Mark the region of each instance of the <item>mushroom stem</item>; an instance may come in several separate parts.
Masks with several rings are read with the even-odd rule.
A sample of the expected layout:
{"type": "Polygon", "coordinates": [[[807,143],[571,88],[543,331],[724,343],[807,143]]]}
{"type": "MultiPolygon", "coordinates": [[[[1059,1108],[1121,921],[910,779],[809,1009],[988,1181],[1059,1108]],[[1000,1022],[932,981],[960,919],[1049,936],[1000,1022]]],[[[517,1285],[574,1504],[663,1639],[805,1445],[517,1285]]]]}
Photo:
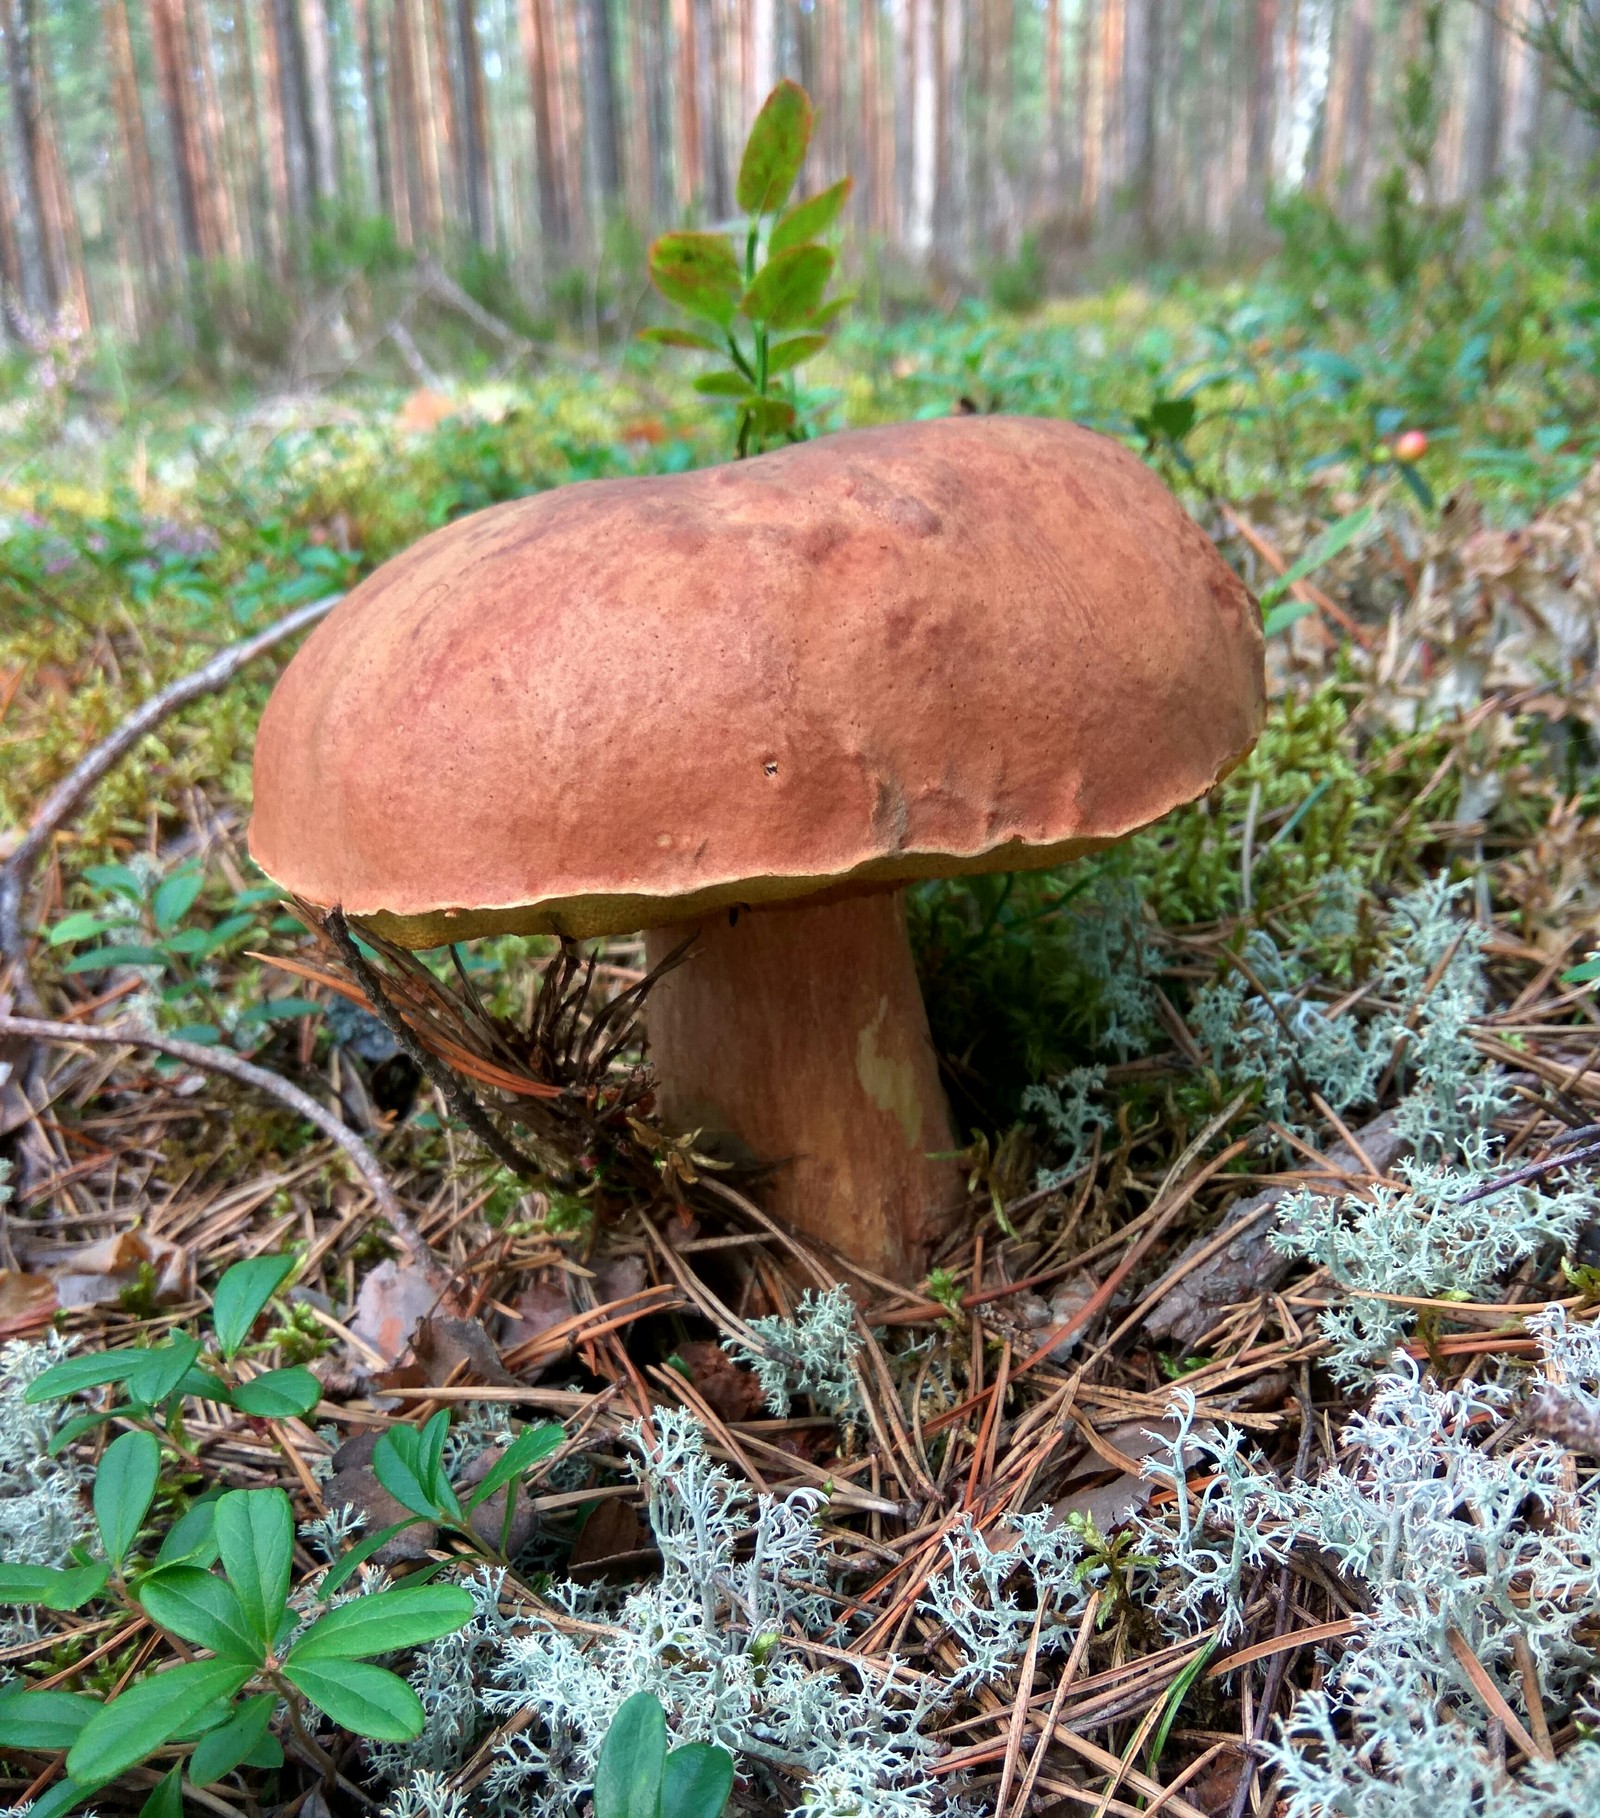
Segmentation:
{"type": "MultiPolygon", "coordinates": [[[[765,1198],[772,1213],[880,1275],[903,1281],[917,1278],[962,1197],[951,1126],[908,941],[903,892],[885,892],[817,905],[780,906],[712,915],[699,924],[689,959],[656,983],[646,1013],[664,1123],[674,1132],[697,1131],[707,1154],[775,1165],[765,1198]]],[[[647,955],[652,968],[682,942],[686,929],[679,924],[646,932],[647,955]]]]}

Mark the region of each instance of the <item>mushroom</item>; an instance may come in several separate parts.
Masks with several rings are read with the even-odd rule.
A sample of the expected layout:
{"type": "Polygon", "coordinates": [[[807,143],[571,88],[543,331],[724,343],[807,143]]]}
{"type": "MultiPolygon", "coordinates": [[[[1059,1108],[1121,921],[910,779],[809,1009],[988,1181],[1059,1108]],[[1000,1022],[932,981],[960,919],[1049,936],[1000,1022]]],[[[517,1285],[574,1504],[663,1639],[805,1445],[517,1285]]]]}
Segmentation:
{"type": "Polygon", "coordinates": [[[645,1011],[664,1122],[708,1150],[768,1163],[771,1211],[876,1274],[913,1280],[961,1200],[954,1139],[907,939],[904,885],[917,879],[1055,865],[1124,836],[1211,789],[1251,746],[1263,717],[1263,640],[1252,597],[1161,483],[1122,446],[1059,420],[970,416],[843,433],[709,471],[583,483],[484,510],[430,535],[368,577],[309,638],[278,683],[259,726],[251,849],[265,872],[296,894],[416,949],[501,932],[588,937],[643,929],[652,964],[692,935],[690,957],[658,983],[645,1011]]]}

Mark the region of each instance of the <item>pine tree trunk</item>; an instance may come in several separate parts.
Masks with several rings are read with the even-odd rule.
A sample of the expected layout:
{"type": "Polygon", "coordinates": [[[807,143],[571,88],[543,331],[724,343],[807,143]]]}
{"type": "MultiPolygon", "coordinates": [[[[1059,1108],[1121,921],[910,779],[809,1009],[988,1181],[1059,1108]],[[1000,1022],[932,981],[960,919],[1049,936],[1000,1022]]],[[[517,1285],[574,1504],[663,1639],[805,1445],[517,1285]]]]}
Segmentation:
{"type": "Polygon", "coordinates": [[[198,262],[211,257],[213,249],[206,212],[205,174],[202,168],[194,101],[187,63],[187,32],[183,0],[150,0],[151,39],[166,120],[171,138],[181,246],[185,259],[198,262]]]}
{"type": "Polygon", "coordinates": [[[212,226],[214,254],[239,263],[244,249],[228,177],[232,161],[228,155],[229,137],[217,92],[206,0],[198,0],[187,10],[188,40],[188,68],[193,72],[195,96],[195,126],[205,193],[204,211],[212,226]]]}
{"type": "Polygon", "coordinates": [[[1152,253],[1157,241],[1156,204],[1156,59],[1162,20],[1160,0],[1132,0],[1123,14],[1124,38],[1121,51],[1124,79],[1123,179],[1129,195],[1140,248],[1152,253]]]}
{"type": "Polygon", "coordinates": [[[671,0],[677,65],[678,113],[678,200],[680,209],[689,210],[703,191],[703,175],[699,102],[699,82],[694,7],[693,0],[671,0]]]}
{"type": "Polygon", "coordinates": [[[339,194],[338,145],[334,122],[330,64],[331,46],[328,17],[322,0],[300,0],[298,19],[302,46],[306,125],[311,154],[312,188],[318,203],[333,202],[339,194]]]}
{"type": "MultiPolygon", "coordinates": [[[[25,299],[24,268],[19,234],[17,202],[12,190],[9,174],[11,163],[10,158],[0,158],[0,285],[10,297],[25,299]]],[[[10,338],[14,326],[5,307],[0,307],[0,345],[4,345],[10,338]]]]}
{"type": "Polygon", "coordinates": [[[1263,219],[1272,184],[1272,153],[1275,116],[1277,61],[1276,56],[1277,0],[1255,0],[1252,16],[1253,79],[1250,93],[1247,204],[1252,218],[1263,219]]]}
{"type": "Polygon", "coordinates": [[[1477,12],[1471,55],[1464,153],[1464,192],[1469,198],[1478,199],[1491,187],[1499,171],[1502,116],[1502,75],[1505,35],[1499,10],[1486,8],[1477,12]]]}
{"type": "Polygon", "coordinates": [[[489,125],[486,87],[474,0],[456,0],[458,48],[464,94],[462,143],[469,230],[474,244],[490,250],[495,246],[494,206],[489,163],[489,125]]]}
{"type": "MultiPolygon", "coordinates": [[[[309,220],[316,192],[305,56],[299,10],[294,0],[268,0],[273,44],[272,62],[277,79],[276,100],[281,132],[284,198],[292,239],[293,225],[309,220]]],[[[159,6],[165,0],[152,0],[159,6]]]]}
{"type": "Polygon", "coordinates": [[[581,27],[584,58],[584,85],[590,154],[595,184],[605,213],[614,210],[621,192],[621,169],[615,83],[615,61],[609,0],[582,0],[581,27]]]}
{"type": "Polygon", "coordinates": [[[102,13],[113,109],[116,116],[123,163],[125,187],[131,217],[143,292],[147,298],[159,290],[164,277],[167,250],[160,229],[156,203],[155,180],[138,83],[125,0],[102,0],[102,13]]]}
{"type": "Polygon", "coordinates": [[[650,219],[663,226],[671,219],[674,193],[673,143],[673,119],[671,103],[670,0],[650,0],[638,10],[646,30],[645,51],[650,147],[650,219]]]}
{"type": "Polygon", "coordinates": [[[54,312],[63,300],[59,269],[50,239],[41,143],[41,112],[36,77],[33,0],[0,0],[0,30],[3,30],[18,145],[18,258],[21,270],[19,293],[29,314],[42,318],[54,312]]]}
{"type": "Polygon", "coordinates": [[[375,187],[379,213],[394,222],[396,215],[396,202],[389,139],[389,123],[378,42],[378,27],[371,11],[377,0],[350,0],[366,114],[375,187]]]}
{"type": "Polygon", "coordinates": [[[564,249],[570,241],[570,226],[564,210],[562,188],[557,175],[552,61],[548,20],[544,0],[519,0],[519,18],[522,46],[527,65],[534,132],[541,235],[553,249],[564,249]]]}

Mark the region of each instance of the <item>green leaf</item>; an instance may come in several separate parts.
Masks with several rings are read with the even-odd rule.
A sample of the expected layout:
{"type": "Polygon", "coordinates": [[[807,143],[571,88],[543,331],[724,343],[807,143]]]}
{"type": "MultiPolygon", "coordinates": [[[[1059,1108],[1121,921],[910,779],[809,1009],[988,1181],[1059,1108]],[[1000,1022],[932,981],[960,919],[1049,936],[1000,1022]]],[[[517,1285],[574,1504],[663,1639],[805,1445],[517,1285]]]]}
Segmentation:
{"type": "Polygon", "coordinates": [[[682,232],[659,236],[649,250],[649,271],[653,282],[664,297],[695,314],[726,328],[733,319],[742,285],[740,269],[728,239],[718,234],[682,232]]]}
{"type": "Polygon", "coordinates": [[[25,1403],[35,1405],[49,1400],[64,1398],[87,1389],[125,1380],[134,1368],[137,1354],[130,1349],[111,1352],[96,1352],[68,1358],[42,1372],[28,1387],[24,1396],[25,1403]]]}
{"type": "Polygon", "coordinates": [[[238,936],[251,930],[256,926],[256,917],[248,914],[236,914],[226,917],[211,928],[206,934],[202,951],[205,956],[209,957],[238,936]]]}
{"type": "Polygon", "coordinates": [[[623,1702],[615,1714],[600,1751],[593,1788],[594,1818],[657,1818],[666,1753],[666,1719],[659,1701],[649,1692],[638,1692],[623,1702]]]}
{"type": "Polygon", "coordinates": [[[146,945],[114,945],[75,955],[62,969],[66,974],[109,969],[113,967],[158,965],[162,963],[163,955],[157,947],[146,945]]]}
{"type": "Polygon", "coordinates": [[[792,427],[796,420],[796,413],[793,405],[781,398],[751,398],[745,408],[754,430],[763,435],[774,435],[783,433],[792,427]]]}
{"type": "Polygon", "coordinates": [[[227,1722],[208,1732],[195,1748],[188,1765],[189,1778],[194,1785],[211,1785],[246,1760],[268,1734],[268,1728],[277,1700],[275,1693],[265,1692],[244,1700],[227,1722]]]}
{"type": "Polygon", "coordinates": [[[824,246],[809,245],[795,247],[769,258],[746,291],[738,307],[750,319],[778,329],[800,326],[819,306],[834,268],[835,254],[824,246]]]}
{"type": "Polygon", "coordinates": [[[828,329],[856,299],[856,292],[847,292],[836,296],[813,311],[807,321],[807,326],[817,329],[828,329]]]}
{"type": "Polygon", "coordinates": [[[184,1396],[193,1396],[227,1403],[231,1393],[229,1385],[213,1372],[192,1366],[185,1374],[178,1386],[177,1393],[184,1396]]]}
{"type": "Polygon", "coordinates": [[[414,1590],[401,1588],[361,1596],[320,1618],[295,1642],[289,1657],[290,1663],[328,1659],[353,1660],[419,1645],[455,1631],[472,1618],[475,1607],[471,1596],[460,1587],[433,1585],[414,1590]]]}
{"type": "Polygon", "coordinates": [[[276,1737],[268,1732],[243,1759],[242,1765],[269,1770],[276,1770],[284,1764],[284,1753],[276,1737]]]}
{"type": "Polygon", "coordinates": [[[0,1604],[36,1604],[48,1609],[63,1611],[75,1610],[98,1594],[108,1581],[110,1568],[104,1563],[72,1568],[58,1568],[0,1562],[0,1604]]]}
{"type": "Polygon", "coordinates": [[[853,180],[847,176],[825,190],[790,207],[780,218],[774,227],[768,241],[769,257],[789,248],[816,240],[834,225],[853,187],[853,180]]]}
{"type": "Polygon", "coordinates": [[[1259,598],[1265,611],[1283,598],[1293,585],[1338,555],[1366,530],[1374,515],[1374,507],[1369,504],[1361,507],[1329,526],[1294,564],[1265,588],[1259,598]]]}
{"type": "Polygon", "coordinates": [[[28,1818],[58,1818],[99,1789],[95,1786],[81,1784],[69,1777],[53,1784],[28,1806],[28,1818]]]}
{"type": "Polygon", "coordinates": [[[441,1513],[424,1487],[416,1467],[416,1437],[414,1428],[398,1427],[384,1432],[375,1444],[372,1456],[372,1468],[380,1483],[401,1506],[419,1516],[435,1520],[441,1513]]]}
{"type": "Polygon", "coordinates": [[[160,944],[160,951],[165,955],[179,954],[185,956],[194,956],[205,951],[209,938],[208,931],[198,928],[187,928],[164,938],[160,944]]]}
{"type": "Polygon", "coordinates": [[[93,1504],[103,1548],[112,1566],[119,1566],[136,1537],[153,1500],[160,1472],[160,1447],[154,1436],[144,1430],[124,1433],[107,1448],[94,1480],[93,1504]]]}
{"type": "Polygon", "coordinates": [[[826,345],[828,337],[821,333],[800,334],[774,344],[768,350],[767,370],[770,376],[790,370],[812,356],[826,345]]]}
{"type": "Polygon", "coordinates": [[[114,1407],[106,1410],[99,1410],[70,1418],[54,1432],[47,1448],[49,1455],[57,1456],[87,1433],[111,1420],[118,1418],[125,1409],[114,1407]]]}
{"type": "Polygon", "coordinates": [[[1267,639],[1276,636],[1289,629],[1292,625],[1317,610],[1314,605],[1304,602],[1293,602],[1286,605],[1275,606],[1263,615],[1263,634],[1267,639]]]}
{"type": "Polygon", "coordinates": [[[161,1543],[157,1555],[157,1565],[191,1564],[209,1567],[220,1553],[215,1531],[216,1498],[195,1503],[169,1528],[161,1543]]]}
{"type": "Polygon", "coordinates": [[[130,1366],[124,1378],[130,1399],[141,1406],[150,1407],[162,1402],[177,1389],[199,1355],[200,1343],[188,1334],[178,1333],[163,1344],[130,1353],[130,1366]]]}
{"type": "Polygon", "coordinates": [[[54,946],[100,936],[104,930],[104,924],[98,912],[81,911],[66,917],[49,927],[47,938],[49,945],[54,946]]]}
{"type": "Polygon", "coordinates": [[[661,1787],[660,1818],[721,1818],[731,1791],[734,1768],[733,1756],[726,1750],[714,1745],[699,1743],[677,1748],[666,1757],[661,1787]]]}
{"type": "Polygon", "coordinates": [[[294,1529],[292,1509],[287,1495],[280,1489],[231,1492],[219,1498],[216,1509],[216,1533],[223,1567],[236,1594],[249,1630],[270,1647],[281,1623],[291,1581],[294,1529]]]}
{"type": "Polygon", "coordinates": [[[183,1664],[140,1680],[101,1709],[86,1726],[68,1757],[68,1772],[75,1781],[96,1786],[105,1784],[142,1760],[188,1724],[213,1700],[232,1697],[249,1679],[254,1669],[244,1664],[210,1660],[183,1664]]]}
{"type": "Polygon", "coordinates": [[[231,1359],[245,1342],[257,1318],[295,1267],[295,1257],[287,1255],[263,1255],[235,1264],[227,1270],[217,1283],[213,1299],[212,1325],[222,1357],[231,1359]]]}
{"type": "Polygon", "coordinates": [[[152,900],[152,915],[158,930],[166,934],[175,927],[189,911],[203,888],[204,874],[199,865],[189,865],[173,873],[156,888],[152,900]]]}
{"type": "Polygon", "coordinates": [[[781,208],[791,192],[803,164],[813,125],[813,111],[807,92],[793,81],[783,80],[771,91],[753,124],[743,152],[736,187],[737,206],[750,215],[771,213],[781,208]]]}
{"type": "Polygon", "coordinates": [[[741,399],[753,394],[753,388],[749,380],[742,374],[735,371],[720,371],[696,377],[693,388],[704,395],[741,399]]]}
{"type": "Polygon", "coordinates": [[[440,1409],[423,1427],[417,1435],[416,1469],[422,1485],[435,1499],[437,1506],[456,1516],[460,1514],[460,1506],[443,1468],[443,1453],[450,1427],[449,1410],[440,1409]]]}
{"type": "Polygon", "coordinates": [[[265,1662],[266,1642],[253,1628],[239,1597],[228,1583],[209,1572],[193,1566],[176,1566],[144,1579],[138,1591],[139,1602],[155,1623],[185,1640],[215,1652],[221,1659],[258,1666],[265,1662]]]}
{"type": "Polygon", "coordinates": [[[140,1809],[139,1818],[182,1818],[182,1768],[176,1765],[159,1781],[140,1809]]]}
{"type": "Polygon", "coordinates": [[[240,1026],[249,1026],[263,1022],[286,1021],[309,1015],[321,1014],[323,1006],[311,1000],[295,996],[287,996],[266,1000],[243,1011],[237,1020],[240,1026]]]}
{"type": "Polygon", "coordinates": [[[470,1511],[522,1473],[558,1449],[565,1437],[564,1429],[559,1424],[545,1423],[535,1427],[525,1428],[492,1466],[468,1498],[466,1509],[470,1511]]]}
{"type": "Polygon", "coordinates": [[[293,1366],[267,1372],[247,1382],[237,1384],[230,1392],[229,1399],[234,1407],[247,1414],[260,1418],[289,1418],[304,1415],[317,1406],[322,1397],[322,1385],[311,1371],[301,1366],[293,1366]]]}
{"type": "Polygon", "coordinates": [[[70,1748],[89,1720],[100,1708],[100,1701],[88,1694],[51,1690],[27,1690],[15,1684],[0,1693],[0,1733],[7,1748],[55,1751],[70,1748]]]}
{"type": "Polygon", "coordinates": [[[86,880],[98,890],[119,895],[136,904],[141,903],[144,897],[144,886],[138,875],[129,867],[117,863],[88,867],[84,874],[86,880]]]}
{"type": "Polygon", "coordinates": [[[1205,1668],[1219,1645],[1218,1637],[1213,1636],[1193,1659],[1189,1661],[1173,1682],[1166,1695],[1164,1708],[1156,1730],[1146,1749],[1147,1773],[1155,1774],[1173,1726],[1185,1697],[1205,1668]]]}
{"type": "Polygon", "coordinates": [[[1600,979],[1600,956],[1589,958],[1572,968],[1562,973],[1562,982],[1570,984],[1584,984],[1600,979]]]}
{"type": "Polygon", "coordinates": [[[424,1721],[423,1707],[412,1688],[396,1674],[365,1663],[341,1660],[292,1662],[285,1666],[285,1677],[333,1721],[357,1735],[385,1741],[407,1741],[420,1734],[424,1721]]]}
{"type": "Polygon", "coordinates": [[[319,1600],[328,1598],[351,1576],[360,1565],[375,1554],[394,1536],[428,1517],[414,1515],[366,1535],[337,1562],[323,1578],[317,1593],[319,1600]]]}
{"type": "Polygon", "coordinates": [[[723,350],[722,345],[710,337],[693,331],[674,327],[648,327],[639,331],[638,339],[659,345],[702,350],[720,354],[723,350]]]}

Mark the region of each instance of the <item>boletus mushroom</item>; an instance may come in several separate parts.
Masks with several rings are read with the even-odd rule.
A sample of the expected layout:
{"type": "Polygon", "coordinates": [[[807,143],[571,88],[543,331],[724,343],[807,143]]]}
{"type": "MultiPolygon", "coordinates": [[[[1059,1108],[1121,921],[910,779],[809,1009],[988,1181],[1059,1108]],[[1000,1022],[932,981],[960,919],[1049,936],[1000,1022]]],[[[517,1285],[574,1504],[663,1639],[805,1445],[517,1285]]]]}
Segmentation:
{"type": "Polygon", "coordinates": [[[652,964],[693,933],[689,958],[659,982],[645,1010],[664,1121],[715,1151],[772,1164],[767,1203],[775,1214],[880,1274],[910,1280],[962,1197],[952,1130],[908,944],[903,887],[911,880],[1054,865],[1119,838],[1208,791],[1249,749],[1263,717],[1263,642],[1252,598],[1164,486],[1123,447],[1060,420],[966,417],[847,432],[703,472],[586,482],[484,510],[433,533],[368,577],[305,642],[278,684],[259,727],[251,849],[266,873],[296,894],[414,949],[501,932],[594,936],[643,929],[652,964]]]}

